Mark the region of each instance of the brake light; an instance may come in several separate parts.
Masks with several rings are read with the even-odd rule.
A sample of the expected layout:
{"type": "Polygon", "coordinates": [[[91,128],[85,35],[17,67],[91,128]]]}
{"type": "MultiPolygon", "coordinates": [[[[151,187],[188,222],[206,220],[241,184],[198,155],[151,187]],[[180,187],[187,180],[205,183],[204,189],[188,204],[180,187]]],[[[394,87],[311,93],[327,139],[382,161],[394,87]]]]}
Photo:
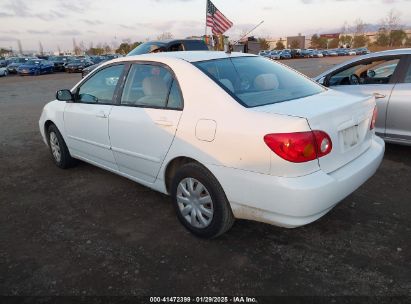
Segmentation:
{"type": "Polygon", "coordinates": [[[378,111],[377,107],[375,107],[373,113],[372,119],[371,121],[370,130],[373,130],[375,128],[377,117],[378,119],[378,111]]]}
{"type": "Polygon", "coordinates": [[[280,157],[288,161],[296,163],[301,163],[311,161],[324,156],[330,153],[332,149],[332,141],[328,134],[322,131],[309,131],[307,132],[285,133],[269,134],[264,137],[264,140],[268,147],[280,157]]]}

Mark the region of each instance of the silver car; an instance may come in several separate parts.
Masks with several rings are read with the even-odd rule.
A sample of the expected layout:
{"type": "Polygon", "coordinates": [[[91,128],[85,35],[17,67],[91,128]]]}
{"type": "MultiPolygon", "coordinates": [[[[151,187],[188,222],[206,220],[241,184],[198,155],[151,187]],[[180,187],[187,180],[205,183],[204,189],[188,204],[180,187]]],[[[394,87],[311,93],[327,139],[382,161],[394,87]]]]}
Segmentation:
{"type": "Polygon", "coordinates": [[[376,132],[388,142],[402,144],[411,145],[411,49],[398,49],[364,55],[338,65],[314,78],[318,82],[330,88],[352,94],[367,95],[374,95],[377,101],[378,113],[378,118],[376,124],[376,132]]]}

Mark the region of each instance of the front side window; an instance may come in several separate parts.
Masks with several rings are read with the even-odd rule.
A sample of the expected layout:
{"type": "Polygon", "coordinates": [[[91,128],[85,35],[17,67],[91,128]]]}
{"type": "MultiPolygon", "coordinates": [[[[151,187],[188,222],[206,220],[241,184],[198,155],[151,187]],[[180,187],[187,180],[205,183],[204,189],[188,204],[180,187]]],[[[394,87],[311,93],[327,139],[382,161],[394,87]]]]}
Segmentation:
{"type": "Polygon", "coordinates": [[[399,63],[399,59],[391,59],[373,59],[368,61],[364,61],[360,63],[338,72],[331,77],[328,82],[329,86],[347,85],[370,84],[388,84],[396,69],[399,63]]]}
{"type": "Polygon", "coordinates": [[[172,74],[164,67],[158,65],[144,64],[133,64],[130,69],[124,88],[121,100],[121,105],[158,108],[180,108],[182,102],[177,83],[173,78],[172,74]]]}
{"type": "Polygon", "coordinates": [[[286,67],[261,57],[236,57],[222,59],[198,62],[193,64],[197,67],[228,92],[240,103],[246,107],[254,107],[278,103],[322,93],[324,89],[316,83],[286,67]]]}
{"type": "Polygon", "coordinates": [[[78,91],[77,98],[77,102],[86,103],[95,103],[112,104],[115,90],[119,79],[124,69],[124,64],[112,66],[103,69],[99,71],[88,79],[85,83],[82,84],[78,91]]]}

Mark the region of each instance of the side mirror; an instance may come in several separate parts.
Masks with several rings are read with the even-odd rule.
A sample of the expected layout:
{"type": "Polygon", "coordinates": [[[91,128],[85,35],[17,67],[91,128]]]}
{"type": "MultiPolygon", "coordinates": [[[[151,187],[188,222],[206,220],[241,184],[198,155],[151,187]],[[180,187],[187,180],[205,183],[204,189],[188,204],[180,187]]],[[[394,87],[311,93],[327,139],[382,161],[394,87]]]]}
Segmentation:
{"type": "Polygon", "coordinates": [[[70,90],[66,89],[61,90],[57,91],[56,95],[56,99],[60,101],[72,101],[74,100],[73,95],[70,90]]]}
{"type": "Polygon", "coordinates": [[[318,81],[319,84],[324,85],[325,81],[325,77],[321,77],[318,81]]]}

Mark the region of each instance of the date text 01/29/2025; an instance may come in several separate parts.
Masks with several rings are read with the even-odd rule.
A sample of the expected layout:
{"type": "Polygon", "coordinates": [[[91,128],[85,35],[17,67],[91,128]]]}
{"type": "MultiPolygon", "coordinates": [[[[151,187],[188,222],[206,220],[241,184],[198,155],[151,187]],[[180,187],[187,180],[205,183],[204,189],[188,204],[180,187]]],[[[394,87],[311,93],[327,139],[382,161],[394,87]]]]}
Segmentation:
{"type": "Polygon", "coordinates": [[[205,297],[200,296],[196,297],[150,297],[150,303],[258,303],[257,299],[253,297],[245,297],[241,296],[237,297],[205,297]]]}

